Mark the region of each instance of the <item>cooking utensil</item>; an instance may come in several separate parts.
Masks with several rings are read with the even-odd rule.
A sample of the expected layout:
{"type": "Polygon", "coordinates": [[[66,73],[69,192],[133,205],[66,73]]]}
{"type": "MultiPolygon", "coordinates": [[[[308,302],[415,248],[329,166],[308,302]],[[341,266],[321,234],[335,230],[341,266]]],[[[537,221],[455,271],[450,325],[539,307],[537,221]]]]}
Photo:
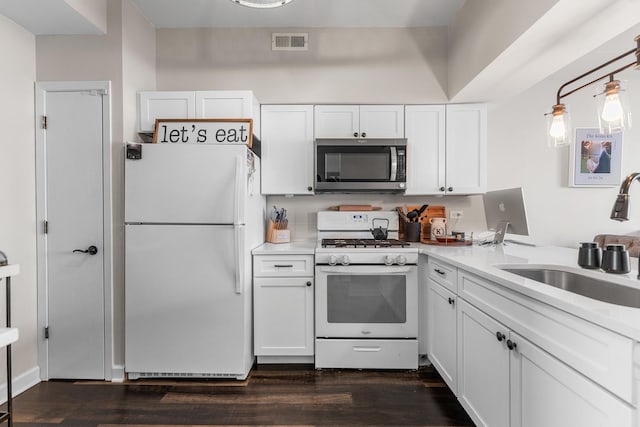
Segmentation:
{"type": "Polygon", "coordinates": [[[374,228],[370,230],[375,241],[376,240],[386,240],[388,237],[388,232],[389,220],[385,218],[373,218],[372,221],[372,225],[374,228]],[[385,222],[386,226],[384,228],[381,226],[375,227],[376,221],[381,222],[385,222]]]}
{"type": "Polygon", "coordinates": [[[419,209],[415,209],[411,211],[407,214],[407,218],[412,222],[416,222],[420,220],[419,219],[422,213],[427,209],[429,205],[425,204],[426,205],[422,205],[419,209]]]}
{"type": "Polygon", "coordinates": [[[410,222],[409,218],[407,216],[404,212],[401,207],[397,207],[396,210],[401,219],[405,222],[410,222]]]}

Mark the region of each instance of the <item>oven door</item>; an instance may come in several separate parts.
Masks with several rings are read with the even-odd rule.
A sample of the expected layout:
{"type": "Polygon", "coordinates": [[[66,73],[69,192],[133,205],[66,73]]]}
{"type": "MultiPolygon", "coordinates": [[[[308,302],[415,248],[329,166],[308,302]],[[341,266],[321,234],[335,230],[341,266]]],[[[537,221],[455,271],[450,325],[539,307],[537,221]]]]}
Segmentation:
{"type": "Polygon", "coordinates": [[[356,143],[349,141],[318,139],[315,141],[316,149],[316,191],[404,191],[406,179],[406,140],[360,140],[356,143]]]}
{"type": "Polygon", "coordinates": [[[341,266],[333,266],[317,265],[316,270],[316,290],[315,299],[316,337],[321,338],[416,338],[418,330],[418,317],[417,312],[418,290],[417,265],[399,266],[369,265],[341,266]]]}

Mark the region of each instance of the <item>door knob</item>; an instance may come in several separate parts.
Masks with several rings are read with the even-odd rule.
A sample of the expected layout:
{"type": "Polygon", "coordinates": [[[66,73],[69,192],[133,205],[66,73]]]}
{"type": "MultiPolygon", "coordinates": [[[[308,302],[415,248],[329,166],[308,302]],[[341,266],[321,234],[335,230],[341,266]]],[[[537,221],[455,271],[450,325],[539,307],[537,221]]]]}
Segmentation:
{"type": "Polygon", "coordinates": [[[88,249],[83,250],[81,249],[77,249],[73,250],[73,253],[87,253],[90,255],[96,255],[98,252],[98,250],[96,246],[92,245],[87,248],[88,249]]]}

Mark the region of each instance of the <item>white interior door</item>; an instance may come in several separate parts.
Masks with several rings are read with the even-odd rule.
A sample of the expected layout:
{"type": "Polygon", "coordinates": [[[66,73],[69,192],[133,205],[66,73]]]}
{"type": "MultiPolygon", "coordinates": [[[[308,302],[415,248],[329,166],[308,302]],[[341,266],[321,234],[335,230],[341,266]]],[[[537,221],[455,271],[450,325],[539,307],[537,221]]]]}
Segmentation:
{"type": "Polygon", "coordinates": [[[103,96],[109,96],[98,90],[88,91],[39,91],[38,106],[46,116],[46,130],[38,138],[44,149],[38,149],[38,218],[46,220],[47,227],[39,237],[39,264],[44,266],[44,271],[39,273],[39,282],[44,281],[44,288],[39,284],[40,299],[45,301],[44,310],[39,309],[40,317],[39,324],[43,323],[47,330],[43,335],[45,353],[43,378],[105,379],[105,259],[109,251],[105,251],[105,216],[103,176],[103,96]]]}

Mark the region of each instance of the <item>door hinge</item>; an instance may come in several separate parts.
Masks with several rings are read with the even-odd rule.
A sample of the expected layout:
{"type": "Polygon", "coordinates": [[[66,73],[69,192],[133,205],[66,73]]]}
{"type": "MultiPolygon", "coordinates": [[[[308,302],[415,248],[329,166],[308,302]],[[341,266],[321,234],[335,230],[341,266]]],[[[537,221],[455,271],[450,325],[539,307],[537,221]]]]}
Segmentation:
{"type": "Polygon", "coordinates": [[[46,130],[47,128],[47,116],[42,116],[42,128],[46,130]]]}
{"type": "Polygon", "coordinates": [[[45,327],[44,330],[44,337],[45,339],[49,339],[49,327],[45,327]]]}
{"type": "Polygon", "coordinates": [[[44,234],[48,234],[48,221],[44,220],[46,221],[43,221],[43,230],[44,234]]]}

